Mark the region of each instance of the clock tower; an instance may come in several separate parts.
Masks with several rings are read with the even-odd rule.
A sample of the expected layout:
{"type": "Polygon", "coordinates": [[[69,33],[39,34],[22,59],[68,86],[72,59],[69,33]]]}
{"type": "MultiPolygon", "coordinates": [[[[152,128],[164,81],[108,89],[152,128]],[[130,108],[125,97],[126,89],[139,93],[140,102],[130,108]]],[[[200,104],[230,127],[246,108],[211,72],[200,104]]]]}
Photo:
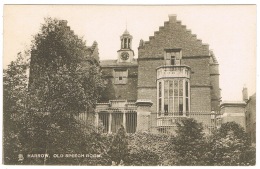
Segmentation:
{"type": "Polygon", "coordinates": [[[117,62],[132,62],[134,55],[134,51],[132,49],[132,38],[133,40],[132,34],[131,36],[127,30],[125,30],[123,34],[123,35],[120,36],[121,43],[121,47],[120,50],[117,51],[118,55],[118,59],[117,62]]]}

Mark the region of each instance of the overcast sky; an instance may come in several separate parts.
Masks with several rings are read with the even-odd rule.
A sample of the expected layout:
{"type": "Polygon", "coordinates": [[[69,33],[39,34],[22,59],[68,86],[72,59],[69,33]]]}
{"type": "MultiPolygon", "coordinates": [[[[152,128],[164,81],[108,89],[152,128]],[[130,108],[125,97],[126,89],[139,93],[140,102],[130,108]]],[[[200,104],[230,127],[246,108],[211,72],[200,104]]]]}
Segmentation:
{"type": "Polygon", "coordinates": [[[168,14],[176,14],[178,19],[200,39],[205,43],[209,44],[210,49],[212,49],[216,56],[220,65],[220,86],[223,100],[242,100],[242,89],[245,84],[248,88],[250,96],[255,92],[256,74],[256,6],[252,5],[219,5],[211,6],[207,5],[203,6],[199,5],[189,6],[112,6],[62,5],[9,5],[4,7],[4,54],[3,67],[5,68],[15,57],[17,53],[29,48],[34,35],[39,32],[40,27],[43,22],[44,17],[55,17],[59,19],[67,20],[70,27],[78,36],[83,36],[89,47],[96,40],[99,46],[100,59],[117,59],[117,51],[120,47],[120,36],[126,28],[126,23],[128,30],[133,37],[133,49],[135,52],[135,58],[137,58],[138,53],[137,49],[140,39],[149,40],[149,36],[153,36],[155,31],[159,31],[159,26],[163,26],[164,22],[168,20],[168,14]]]}

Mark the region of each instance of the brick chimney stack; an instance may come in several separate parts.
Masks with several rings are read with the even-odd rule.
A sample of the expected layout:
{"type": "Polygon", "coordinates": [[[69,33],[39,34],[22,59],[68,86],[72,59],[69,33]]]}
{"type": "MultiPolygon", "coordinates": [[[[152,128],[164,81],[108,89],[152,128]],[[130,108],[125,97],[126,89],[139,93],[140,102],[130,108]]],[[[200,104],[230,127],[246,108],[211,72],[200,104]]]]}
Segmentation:
{"type": "Polygon", "coordinates": [[[248,91],[246,86],[244,86],[242,92],[243,101],[247,102],[248,100],[248,91]]]}

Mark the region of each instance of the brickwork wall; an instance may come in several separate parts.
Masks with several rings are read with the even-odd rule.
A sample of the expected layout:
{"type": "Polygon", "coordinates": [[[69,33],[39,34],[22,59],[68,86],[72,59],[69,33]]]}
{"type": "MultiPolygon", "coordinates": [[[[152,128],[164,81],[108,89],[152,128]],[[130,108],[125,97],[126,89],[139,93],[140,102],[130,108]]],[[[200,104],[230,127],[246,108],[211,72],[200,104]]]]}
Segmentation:
{"type": "Polygon", "coordinates": [[[157,95],[157,91],[156,93],[157,89],[155,88],[138,88],[138,99],[148,99],[152,101],[153,103],[153,104],[150,109],[152,113],[155,113],[157,109],[156,110],[157,95]]]}
{"type": "Polygon", "coordinates": [[[137,99],[137,80],[138,82],[137,73],[137,67],[128,67],[128,77],[127,84],[114,84],[114,79],[113,74],[114,68],[112,67],[108,68],[102,68],[102,74],[104,81],[105,79],[106,86],[104,91],[100,100],[102,102],[107,102],[110,100],[119,99],[123,99],[127,100],[136,101],[137,99]]]}
{"type": "Polygon", "coordinates": [[[211,97],[212,101],[211,105],[213,110],[220,111],[220,100],[221,96],[220,95],[219,78],[219,65],[217,64],[211,64],[210,67],[210,83],[212,87],[211,90],[211,97]]]}
{"type": "Polygon", "coordinates": [[[211,103],[210,88],[208,87],[191,87],[191,97],[190,95],[191,103],[191,111],[211,111],[211,103]]]}
{"type": "Polygon", "coordinates": [[[156,87],[156,81],[157,75],[156,68],[160,66],[164,65],[165,60],[139,60],[138,63],[139,67],[138,68],[138,87],[156,87]]]}
{"type": "Polygon", "coordinates": [[[188,65],[191,69],[191,79],[190,77],[191,86],[195,86],[193,85],[200,86],[209,86],[210,84],[210,70],[209,61],[209,57],[195,58],[186,58],[184,57],[181,62],[181,64],[188,65]]]}

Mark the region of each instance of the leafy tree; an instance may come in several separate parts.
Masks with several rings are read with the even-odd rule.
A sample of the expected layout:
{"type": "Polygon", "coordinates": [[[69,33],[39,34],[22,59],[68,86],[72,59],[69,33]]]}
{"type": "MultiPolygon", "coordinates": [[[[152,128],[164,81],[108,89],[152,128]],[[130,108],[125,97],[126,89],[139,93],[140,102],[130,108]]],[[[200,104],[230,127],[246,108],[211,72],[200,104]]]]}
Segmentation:
{"type": "MultiPolygon", "coordinates": [[[[84,112],[90,114],[93,110],[94,106],[98,99],[103,86],[96,58],[92,57],[86,46],[84,41],[76,36],[72,30],[67,25],[66,21],[50,18],[46,18],[44,23],[41,28],[41,32],[35,36],[31,51],[30,75],[29,84],[29,90],[30,98],[28,114],[28,122],[23,134],[24,138],[23,143],[28,147],[27,152],[32,152],[75,153],[94,153],[88,148],[83,148],[78,145],[93,146],[92,143],[86,144],[84,140],[88,137],[92,137],[94,131],[92,125],[88,123],[84,125],[75,119],[76,116],[84,112]],[[31,142],[29,146],[28,142],[31,142]]],[[[62,159],[48,160],[49,163],[58,163],[60,160],[62,164],[77,164],[81,161],[73,159],[62,159]]]]}
{"type": "Polygon", "coordinates": [[[165,153],[164,158],[165,158],[164,165],[181,165],[185,166],[194,165],[205,165],[204,159],[205,149],[205,142],[202,124],[191,118],[187,118],[182,120],[180,124],[179,122],[177,125],[176,135],[172,137],[165,149],[165,153]]]}
{"type": "Polygon", "coordinates": [[[41,28],[41,32],[35,36],[32,47],[30,69],[30,81],[29,86],[31,90],[41,102],[41,111],[55,112],[56,113],[60,111],[68,113],[72,115],[77,113],[91,111],[99,97],[103,86],[97,61],[94,56],[92,57],[84,41],[76,36],[72,30],[67,26],[67,22],[63,20],[59,20],[50,18],[46,18],[44,23],[41,28]]]}
{"type": "Polygon", "coordinates": [[[111,158],[111,160],[115,162],[117,166],[118,165],[119,165],[122,160],[124,163],[128,160],[129,156],[129,153],[128,142],[125,129],[122,125],[118,130],[116,134],[113,139],[112,144],[111,144],[109,152],[108,152],[111,158]]]}
{"type": "Polygon", "coordinates": [[[19,52],[17,56],[16,60],[11,62],[8,66],[3,73],[3,124],[4,128],[3,133],[3,145],[4,155],[3,159],[5,164],[12,164],[18,162],[18,155],[21,149],[21,145],[19,137],[19,131],[22,125],[24,117],[24,113],[26,112],[27,90],[27,82],[28,80],[26,72],[27,72],[29,64],[25,57],[28,53],[27,52],[23,53],[19,52]]]}
{"type": "MultiPolygon", "coordinates": [[[[24,64],[21,59],[15,62],[12,62],[10,67],[4,72],[4,112],[6,121],[5,126],[6,134],[4,138],[7,145],[6,150],[11,147],[12,149],[5,151],[5,157],[12,164],[17,163],[18,152],[22,154],[39,153],[61,153],[106,154],[105,148],[102,142],[106,139],[101,140],[97,139],[99,134],[94,131],[92,124],[82,124],[75,118],[79,113],[86,112],[91,113],[103,87],[96,58],[89,56],[91,53],[83,41],[74,34],[67,25],[66,21],[47,18],[41,28],[41,32],[35,36],[31,51],[29,90],[27,90],[28,79],[25,73],[28,63],[24,64]],[[16,113],[16,129],[12,128],[8,120],[12,120],[11,113],[16,113]],[[95,140],[97,143],[89,142],[95,140]],[[18,150],[13,151],[14,147],[18,150]],[[18,117],[17,114],[22,114],[18,117]],[[8,152],[12,153],[9,156],[8,152]],[[79,146],[84,145],[85,147],[79,146]]],[[[52,159],[54,158],[43,159],[39,158],[29,159],[25,157],[22,164],[77,164],[88,163],[82,159],[75,158],[65,159],[52,159]]]]}
{"type": "Polygon", "coordinates": [[[211,155],[208,156],[211,161],[212,166],[213,165],[223,165],[227,166],[242,165],[254,165],[255,163],[255,157],[253,153],[255,152],[250,149],[250,142],[248,137],[243,128],[238,124],[234,122],[228,122],[221,125],[221,126],[213,135],[210,142],[211,152],[210,150],[211,155]]]}

